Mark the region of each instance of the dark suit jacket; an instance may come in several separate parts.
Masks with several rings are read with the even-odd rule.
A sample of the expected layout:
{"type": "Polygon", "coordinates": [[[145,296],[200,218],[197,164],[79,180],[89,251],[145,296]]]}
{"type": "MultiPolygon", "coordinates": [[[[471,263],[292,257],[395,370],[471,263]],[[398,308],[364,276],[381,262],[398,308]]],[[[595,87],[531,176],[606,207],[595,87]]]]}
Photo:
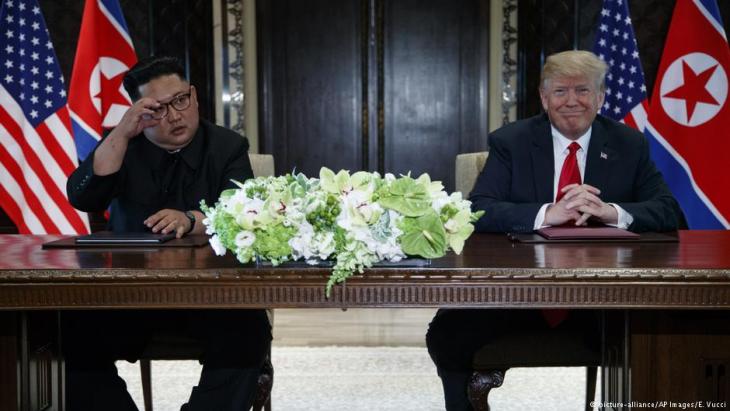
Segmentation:
{"type": "Polygon", "coordinates": [[[201,200],[205,200],[209,206],[215,204],[223,190],[237,187],[230,180],[244,181],[253,176],[248,156],[248,141],[234,132],[201,119],[199,127],[192,141],[177,153],[172,154],[153,144],[142,135],[137,136],[130,141],[120,171],[106,176],[98,176],[93,173],[94,152],[87,157],[71,175],[67,183],[67,191],[70,203],[80,211],[102,211],[111,205],[108,229],[117,232],[145,232],[149,230],[143,223],[144,219],[163,208],[182,210],[199,210],[201,200]]]}
{"type": "MultiPolygon", "coordinates": [[[[555,172],[551,128],[548,116],[544,114],[507,125],[490,134],[488,140],[490,151],[486,164],[479,176],[470,197],[473,210],[484,210],[486,214],[476,223],[476,230],[482,232],[529,232],[533,230],[534,221],[541,205],[554,202],[553,181],[555,172]]],[[[601,190],[600,196],[603,201],[617,204],[634,217],[629,229],[634,232],[649,231],[675,231],[682,218],[678,205],[650,157],[648,141],[643,134],[622,124],[598,115],[592,124],[592,133],[587,154],[584,182],[601,190]]]]}

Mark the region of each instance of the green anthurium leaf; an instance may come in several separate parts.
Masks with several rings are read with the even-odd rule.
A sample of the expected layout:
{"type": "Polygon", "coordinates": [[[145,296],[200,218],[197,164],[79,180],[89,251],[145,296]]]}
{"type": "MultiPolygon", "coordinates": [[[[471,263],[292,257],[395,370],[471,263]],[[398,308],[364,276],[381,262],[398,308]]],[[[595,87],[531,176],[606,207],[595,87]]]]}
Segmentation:
{"type": "Polygon", "coordinates": [[[353,174],[350,181],[352,186],[356,190],[361,189],[365,189],[370,183],[372,179],[372,173],[360,171],[353,174]]]}
{"type": "Polygon", "coordinates": [[[425,187],[409,177],[402,177],[391,184],[389,190],[385,190],[380,199],[380,203],[383,207],[392,209],[407,217],[416,217],[426,214],[431,208],[430,204],[431,200],[425,187]]]}
{"type": "Polygon", "coordinates": [[[335,180],[335,175],[333,171],[326,167],[322,167],[320,170],[320,184],[321,188],[330,193],[339,193],[339,188],[338,190],[337,184],[335,180]]]}
{"type": "Polygon", "coordinates": [[[227,199],[234,195],[236,191],[239,191],[236,189],[230,188],[232,189],[227,189],[222,191],[220,197],[221,200],[227,199]]]}
{"type": "Polygon", "coordinates": [[[479,210],[475,212],[472,212],[470,220],[471,223],[474,223],[478,221],[485,213],[485,211],[483,210],[479,210]]]}
{"type": "Polygon", "coordinates": [[[463,249],[466,240],[474,231],[474,226],[470,224],[465,224],[467,225],[462,226],[460,230],[455,233],[448,234],[448,239],[449,245],[456,254],[460,254],[463,249]]]}
{"type": "Polygon", "coordinates": [[[426,258],[438,258],[444,255],[447,247],[446,233],[438,216],[433,212],[417,217],[410,217],[404,218],[400,228],[404,232],[399,238],[400,245],[404,253],[408,255],[419,256],[426,258]]]}

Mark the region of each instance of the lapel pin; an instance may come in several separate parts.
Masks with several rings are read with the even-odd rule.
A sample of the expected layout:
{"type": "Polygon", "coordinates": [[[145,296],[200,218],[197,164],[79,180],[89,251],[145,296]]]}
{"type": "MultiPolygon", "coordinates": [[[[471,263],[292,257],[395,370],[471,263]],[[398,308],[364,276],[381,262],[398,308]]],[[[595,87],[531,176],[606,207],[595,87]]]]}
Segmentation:
{"type": "Polygon", "coordinates": [[[608,157],[606,153],[602,152],[600,154],[600,158],[605,159],[609,158],[608,157]]]}

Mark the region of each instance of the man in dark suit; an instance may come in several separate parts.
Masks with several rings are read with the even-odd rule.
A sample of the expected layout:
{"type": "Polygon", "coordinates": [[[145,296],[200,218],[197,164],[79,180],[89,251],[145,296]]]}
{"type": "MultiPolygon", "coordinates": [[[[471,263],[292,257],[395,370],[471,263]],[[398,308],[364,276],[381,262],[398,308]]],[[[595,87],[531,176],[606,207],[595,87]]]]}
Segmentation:
{"type": "MultiPolygon", "coordinates": [[[[539,93],[545,113],[501,128],[489,136],[489,156],[470,196],[474,210],[484,210],[486,214],[475,224],[478,232],[530,232],[541,227],[562,225],[583,226],[590,222],[638,231],[675,231],[683,218],[676,201],[650,158],[648,141],[640,132],[596,114],[604,102],[607,65],[592,53],[584,51],[566,51],[548,57],[542,72],[539,93]]],[[[474,352],[499,335],[512,332],[515,328],[542,328],[555,331],[590,323],[590,313],[583,312],[569,316],[563,311],[557,310],[544,314],[536,310],[509,311],[499,310],[440,310],[429,327],[426,344],[442,378],[447,410],[470,410],[466,390],[474,352]]]]}
{"type": "MultiPolygon", "coordinates": [[[[223,190],[236,187],[231,179],[242,181],[253,176],[248,157],[248,141],[240,135],[199,118],[196,88],[186,80],[184,70],[178,61],[169,57],[152,57],[138,62],[124,77],[124,86],[134,102],[116,127],[77,168],[68,180],[67,190],[71,204],[82,211],[102,211],[111,206],[109,229],[115,232],[150,232],[173,233],[178,237],[205,232],[200,202],[215,203],[223,190]]],[[[271,331],[265,310],[154,310],[148,311],[72,311],[63,313],[62,324],[66,370],[66,394],[68,409],[76,411],[113,410],[138,410],[117,373],[114,362],[119,359],[137,360],[155,337],[178,340],[182,338],[199,349],[202,366],[201,378],[182,410],[248,410],[253,402],[259,374],[270,347],[271,331]]]]}

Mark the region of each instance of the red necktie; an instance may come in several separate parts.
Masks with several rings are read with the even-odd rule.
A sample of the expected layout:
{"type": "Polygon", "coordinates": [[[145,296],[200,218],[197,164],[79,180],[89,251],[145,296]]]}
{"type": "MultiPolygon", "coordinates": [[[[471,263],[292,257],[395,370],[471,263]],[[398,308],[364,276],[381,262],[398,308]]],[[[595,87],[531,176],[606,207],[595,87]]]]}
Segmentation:
{"type": "MultiPolygon", "coordinates": [[[[565,159],[562,167],[558,185],[556,203],[565,195],[561,191],[562,188],[570,184],[581,184],[581,179],[580,172],[577,161],[576,153],[581,147],[578,143],[573,142],[568,146],[569,152],[565,159]]],[[[566,319],[568,315],[568,310],[562,309],[553,309],[549,310],[543,310],[542,313],[546,321],[551,328],[554,328],[566,319]]]]}
{"type": "Polygon", "coordinates": [[[578,165],[576,153],[581,147],[577,142],[573,142],[568,146],[569,152],[565,159],[562,167],[557,190],[557,194],[555,202],[558,202],[566,194],[561,192],[562,188],[570,184],[581,184],[581,180],[580,171],[578,165]]]}

